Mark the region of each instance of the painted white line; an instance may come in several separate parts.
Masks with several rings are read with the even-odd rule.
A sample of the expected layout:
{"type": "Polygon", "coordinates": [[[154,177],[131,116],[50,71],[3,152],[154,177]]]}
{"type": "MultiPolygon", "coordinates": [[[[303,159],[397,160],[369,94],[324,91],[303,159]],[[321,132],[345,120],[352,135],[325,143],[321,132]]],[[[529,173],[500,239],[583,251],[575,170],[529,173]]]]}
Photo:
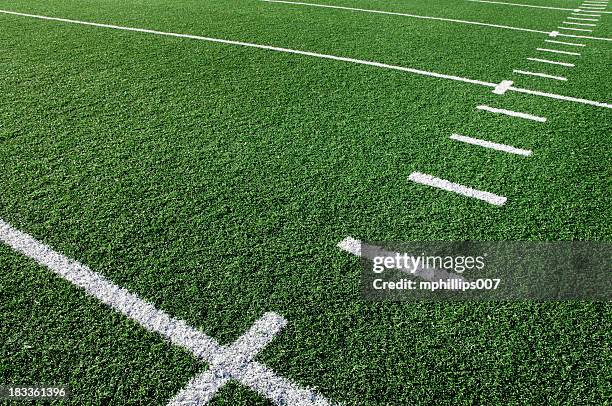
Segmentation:
{"type": "Polygon", "coordinates": [[[275,313],[267,313],[258,320],[250,329],[233,344],[225,349],[225,353],[218,356],[209,366],[208,370],[193,378],[184,389],[180,392],[169,402],[169,406],[198,405],[208,403],[218,390],[231,380],[231,375],[225,371],[232,368],[231,364],[245,365],[252,361],[259,351],[263,350],[286,325],[286,320],[275,313]]]}
{"type": "Polygon", "coordinates": [[[508,91],[513,91],[519,93],[534,95],[545,97],[549,97],[554,99],[568,101],[594,106],[608,108],[612,108],[612,104],[600,102],[595,102],[590,100],[575,98],[570,96],[566,96],[549,93],[535,90],[511,87],[508,91]]]}
{"type": "Polygon", "coordinates": [[[488,82],[450,75],[393,65],[370,61],[318,53],[252,43],[192,35],[158,31],[153,30],[95,23],[59,18],[5,11],[0,9],[0,13],[16,15],[46,20],[57,21],[68,23],[106,28],[166,36],[191,39],[253,48],[319,58],[365,65],[395,70],[433,77],[486,86],[494,88],[496,84],[488,82]]]}
{"type": "MultiPolygon", "coordinates": [[[[144,29],[103,24],[51,17],[0,10],[0,13],[27,17],[45,20],[58,21],[67,23],[99,27],[164,36],[183,38],[233,45],[248,47],[272,51],[326,59],[406,72],[426,76],[457,81],[489,87],[494,89],[498,84],[451,75],[443,74],[411,68],[370,61],[291,49],[258,44],[214,38],[185,34],[181,34],[144,29]]],[[[511,87],[507,90],[559,100],[612,109],[612,104],[568,96],[554,94],[532,90],[511,87]]],[[[563,35],[570,37],[612,40],[603,38],[575,36],[573,35],[563,35]]]]}
{"type": "Polygon", "coordinates": [[[531,150],[527,150],[503,144],[496,143],[484,140],[461,135],[459,134],[453,134],[448,138],[458,141],[491,149],[508,153],[520,155],[525,156],[529,156],[533,153],[531,150]]]}
{"type": "Polygon", "coordinates": [[[575,12],[570,14],[575,15],[576,15],[592,17],[601,17],[601,15],[597,14],[589,14],[577,13],[575,12]]]}
{"type": "Polygon", "coordinates": [[[588,32],[592,32],[592,30],[588,29],[583,29],[567,27],[560,26],[556,28],[567,30],[575,31],[588,32]]]}
{"type": "Polygon", "coordinates": [[[412,172],[408,179],[416,183],[425,185],[456,193],[464,196],[478,199],[494,205],[501,206],[505,204],[507,199],[506,197],[501,196],[488,192],[475,189],[426,174],[418,172],[412,172]]]}
{"type": "Polygon", "coordinates": [[[583,26],[595,27],[596,25],[597,24],[586,23],[582,23],[572,22],[564,21],[562,24],[574,25],[583,26]]]}
{"type": "MultiPolygon", "coordinates": [[[[348,236],[337,244],[338,248],[355,256],[373,261],[375,257],[394,257],[399,253],[386,250],[381,247],[368,244],[348,236]]],[[[408,264],[406,267],[394,268],[406,272],[410,272],[412,275],[428,281],[434,281],[451,279],[466,280],[458,274],[448,272],[442,269],[436,269],[408,264]]]]}
{"type": "Polygon", "coordinates": [[[519,74],[531,76],[535,76],[539,77],[546,78],[563,81],[567,81],[567,78],[559,76],[549,75],[544,73],[538,72],[534,72],[519,70],[516,69],[512,72],[519,74]]]}
{"type": "MultiPolygon", "coordinates": [[[[612,12],[603,11],[586,9],[585,8],[575,9],[576,14],[577,13],[584,13],[582,12],[588,13],[603,13],[605,14],[612,13],[612,12]]],[[[593,14],[589,14],[591,15],[593,14]]],[[[600,16],[599,14],[598,16],[600,16]]]]}
{"type": "Polygon", "coordinates": [[[574,34],[560,33],[557,35],[570,38],[573,38],[586,39],[597,40],[608,41],[612,41],[612,38],[606,38],[590,36],[580,35],[574,34]]]}
{"type": "MultiPolygon", "coordinates": [[[[574,8],[566,8],[546,6],[535,5],[516,3],[496,1],[484,0],[467,0],[467,1],[479,3],[484,3],[504,5],[521,7],[525,7],[541,9],[554,10],[570,11],[579,12],[582,10],[574,8]]],[[[606,13],[608,12],[603,12],[606,13]]]]}
{"type": "Polygon", "coordinates": [[[537,51],[554,53],[568,55],[580,56],[581,54],[579,53],[566,51],[556,50],[544,48],[536,48],[537,51]]]}
{"type": "Polygon", "coordinates": [[[519,112],[503,109],[495,108],[485,105],[481,105],[476,107],[477,109],[490,112],[492,113],[501,114],[509,116],[540,122],[546,122],[546,118],[533,115],[525,113],[519,112]]]}
{"type": "Polygon", "coordinates": [[[550,40],[543,40],[546,42],[565,45],[572,46],[574,46],[583,47],[587,45],[583,44],[575,43],[562,41],[550,40]]]}
{"type": "Polygon", "coordinates": [[[259,1],[270,3],[276,3],[294,5],[316,7],[361,12],[373,13],[407,17],[421,19],[433,20],[481,26],[536,33],[547,34],[547,31],[539,30],[517,27],[495,24],[472,21],[438,17],[427,16],[403,13],[378,10],[349,7],[315,3],[302,2],[283,0],[261,0],[259,1]]]}
{"type": "Polygon", "coordinates": [[[563,62],[553,61],[544,59],[536,58],[532,58],[530,57],[525,59],[532,61],[533,61],[550,64],[563,66],[568,67],[573,67],[576,65],[575,64],[563,62]]]}
{"type": "Polygon", "coordinates": [[[505,94],[508,89],[512,86],[513,82],[513,81],[508,80],[504,80],[497,85],[493,91],[494,94],[502,95],[505,94]]]}
{"type": "Polygon", "coordinates": [[[592,21],[597,22],[600,20],[598,19],[593,18],[589,18],[571,17],[567,17],[567,19],[569,19],[581,21],[592,21]]]}
{"type": "Polygon", "coordinates": [[[467,0],[471,2],[495,4],[504,5],[524,7],[543,9],[554,10],[562,10],[566,11],[573,10],[570,8],[566,8],[546,6],[533,5],[516,3],[496,1],[486,0],[467,0]]]}
{"type": "MultiPolygon", "coordinates": [[[[248,333],[231,346],[221,346],[215,339],[158,309],[153,305],[134,294],[114,284],[103,276],[93,271],[86,266],[68,258],[30,236],[14,228],[0,218],[0,241],[16,251],[35,261],[71,283],[83,289],[90,295],[127,317],[135,321],[150,332],[155,332],[168,340],[173,344],[189,351],[197,358],[207,363],[216,371],[223,371],[224,376],[236,380],[249,387],[278,405],[294,404],[299,405],[329,405],[326,399],[310,390],[301,388],[290,381],[275,375],[274,371],[252,360],[253,355],[267,344],[286,322],[282,317],[273,313],[266,313],[248,333]],[[262,326],[269,326],[268,331],[262,331],[262,326]],[[241,357],[236,357],[236,351],[240,353],[241,357]]],[[[207,385],[199,392],[202,398],[210,398],[222,382],[216,381],[207,385]]]]}

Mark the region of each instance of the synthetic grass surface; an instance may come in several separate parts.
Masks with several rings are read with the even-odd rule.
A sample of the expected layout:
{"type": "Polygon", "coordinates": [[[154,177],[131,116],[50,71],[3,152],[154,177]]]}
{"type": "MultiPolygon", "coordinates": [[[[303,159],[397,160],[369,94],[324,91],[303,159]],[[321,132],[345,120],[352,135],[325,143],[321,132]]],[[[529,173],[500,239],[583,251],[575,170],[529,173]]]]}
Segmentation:
{"type": "MultiPolygon", "coordinates": [[[[0,186],[0,217],[224,343],[232,342],[268,310],[282,314],[290,324],[257,359],[285,377],[318,390],[335,401],[359,405],[456,403],[603,403],[610,397],[610,305],[586,303],[365,303],[359,298],[359,261],[335,247],[347,235],[368,240],[610,240],[610,110],[515,94],[493,95],[490,88],[362,66],[253,49],[1,15],[0,47],[11,51],[0,54],[0,186]],[[408,182],[408,175],[416,170],[509,197],[503,209],[408,182]],[[455,132],[534,150],[532,158],[509,156],[447,140],[455,132]],[[545,116],[547,123],[533,123],[474,110],[480,103],[545,116]]],[[[513,67],[543,43],[544,36],[473,27],[272,5],[258,2],[92,2],[90,8],[76,2],[1,2],[3,9],[254,42],[414,67],[495,82],[508,79],[513,67]]],[[[75,395],[71,402],[164,403],[205,366],[89,298],[75,288],[1,246],[2,338],[1,382],[67,382],[75,395]]],[[[609,72],[609,44],[590,42],[578,63],[586,66],[557,93],[608,101],[610,90],[603,80],[609,72]]],[[[495,8],[501,22],[536,25],[533,20],[555,24],[561,15],[495,8]]],[[[239,385],[224,388],[215,401],[219,405],[267,403],[239,385]]],[[[486,6],[436,1],[437,15],[476,19],[486,6]]],[[[552,91],[544,80],[532,86],[518,80],[516,85],[552,91]]],[[[611,32],[604,17],[596,35],[611,32]]],[[[359,6],[382,7],[378,2],[358,2],[359,6]]]]}

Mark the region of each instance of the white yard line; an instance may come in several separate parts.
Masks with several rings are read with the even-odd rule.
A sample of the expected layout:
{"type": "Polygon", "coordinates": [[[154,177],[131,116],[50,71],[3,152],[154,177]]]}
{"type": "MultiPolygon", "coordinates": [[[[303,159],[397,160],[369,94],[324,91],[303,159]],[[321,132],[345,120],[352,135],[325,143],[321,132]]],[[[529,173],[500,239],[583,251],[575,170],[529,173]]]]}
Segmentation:
{"type": "MultiPolygon", "coordinates": [[[[603,14],[612,13],[610,12],[602,11],[598,10],[594,10],[582,8],[574,10],[576,13],[580,13],[584,12],[588,13],[605,13],[603,14]]],[[[598,14],[597,16],[601,16],[602,15],[598,14]]],[[[589,14],[592,15],[594,14],[589,14]]]]}
{"type": "Polygon", "coordinates": [[[518,112],[510,110],[495,108],[485,105],[480,105],[476,107],[477,109],[497,114],[507,115],[507,116],[530,120],[540,122],[547,122],[546,118],[529,114],[527,113],[518,112]]]}
{"type": "Polygon", "coordinates": [[[570,14],[575,15],[576,15],[592,17],[601,17],[601,15],[595,14],[587,14],[574,12],[570,14]]]}
{"type": "Polygon", "coordinates": [[[412,172],[408,179],[416,183],[429,186],[447,191],[456,193],[465,196],[481,200],[494,205],[501,206],[505,204],[507,199],[506,197],[501,196],[488,192],[475,189],[456,183],[430,175],[418,172],[412,172]]]}
{"type": "Polygon", "coordinates": [[[497,1],[487,0],[467,0],[471,2],[482,3],[504,5],[524,7],[543,9],[552,10],[558,10],[567,11],[572,10],[574,9],[568,8],[555,7],[547,6],[533,5],[516,3],[508,2],[497,1]]]}
{"type": "Polygon", "coordinates": [[[448,138],[458,141],[491,149],[508,153],[520,155],[525,156],[530,156],[532,153],[532,151],[514,147],[504,144],[496,143],[476,138],[474,138],[458,134],[453,134],[448,138]]]}
{"type": "Polygon", "coordinates": [[[261,0],[259,1],[270,3],[276,3],[294,5],[315,7],[333,9],[345,10],[349,11],[382,14],[407,17],[419,19],[435,20],[440,21],[466,24],[489,27],[528,32],[544,34],[548,34],[547,31],[524,28],[502,25],[465,20],[437,17],[419,15],[370,9],[331,5],[326,4],[302,2],[283,0],[261,0]]]}
{"type": "MultiPolygon", "coordinates": [[[[134,32],[204,41],[215,43],[227,44],[292,54],[363,65],[405,72],[432,77],[479,85],[495,89],[499,84],[452,75],[444,74],[412,68],[393,65],[377,62],[305,51],[251,43],[185,34],[158,31],[153,30],[96,23],[52,17],[0,10],[0,13],[53,21],[127,31],[134,32]]],[[[507,90],[521,93],[582,104],[612,109],[612,104],[574,97],[542,92],[534,90],[511,87],[507,90]]]]}
{"type": "Polygon", "coordinates": [[[594,106],[608,108],[612,108],[612,104],[604,103],[600,102],[596,102],[584,99],[580,99],[569,96],[566,96],[549,93],[535,90],[511,87],[508,91],[512,91],[520,93],[533,95],[537,96],[548,97],[555,99],[579,103],[594,106]]]}
{"type": "Polygon", "coordinates": [[[580,56],[581,54],[579,53],[567,51],[557,50],[545,48],[536,48],[537,51],[554,53],[567,55],[580,56]]]}
{"type": "Polygon", "coordinates": [[[559,26],[556,28],[564,30],[578,31],[585,32],[591,32],[594,30],[589,29],[585,29],[577,28],[567,27],[559,26]]]}
{"type": "Polygon", "coordinates": [[[549,40],[543,40],[546,42],[552,43],[565,45],[572,46],[585,47],[586,45],[584,44],[568,42],[563,41],[549,40]]]}
{"type": "Polygon", "coordinates": [[[562,81],[567,81],[567,78],[564,77],[551,75],[539,72],[533,72],[521,70],[514,69],[513,72],[519,74],[539,77],[551,79],[562,81]]]}
{"type": "Polygon", "coordinates": [[[565,21],[561,24],[574,25],[582,26],[595,27],[596,25],[597,24],[587,23],[583,23],[573,22],[565,21]]]}
{"type": "Polygon", "coordinates": [[[565,17],[568,19],[576,20],[581,21],[592,21],[596,22],[600,20],[599,19],[589,18],[570,17],[565,17]]]}
{"type": "Polygon", "coordinates": [[[504,5],[521,7],[525,7],[541,9],[553,10],[570,11],[575,11],[577,12],[581,9],[577,8],[568,8],[556,7],[536,5],[517,3],[486,0],[466,0],[470,2],[484,3],[500,5],[504,5]]]}
{"type": "Polygon", "coordinates": [[[535,58],[528,57],[527,60],[533,61],[550,64],[563,66],[568,67],[573,67],[576,65],[575,64],[563,62],[553,61],[545,59],[535,58]]]}
{"type": "MultiPolygon", "coordinates": [[[[228,379],[237,380],[278,405],[329,405],[328,401],[320,395],[310,390],[302,388],[290,381],[277,376],[273,371],[253,360],[254,355],[268,344],[286,323],[282,317],[274,313],[267,313],[243,336],[230,346],[221,346],[217,341],[179,319],[174,318],[132,293],[114,284],[103,276],[93,271],[86,266],[66,257],[29,235],[16,229],[0,219],[0,241],[13,249],[52,271],[57,275],[83,289],[89,294],[140,325],[149,331],[160,335],[175,345],[186,349],[199,359],[209,364],[210,370],[228,379]]],[[[214,379],[200,386],[191,386],[181,393],[190,395],[192,399],[196,398],[205,400],[213,397],[215,393],[227,380],[214,379]]]]}

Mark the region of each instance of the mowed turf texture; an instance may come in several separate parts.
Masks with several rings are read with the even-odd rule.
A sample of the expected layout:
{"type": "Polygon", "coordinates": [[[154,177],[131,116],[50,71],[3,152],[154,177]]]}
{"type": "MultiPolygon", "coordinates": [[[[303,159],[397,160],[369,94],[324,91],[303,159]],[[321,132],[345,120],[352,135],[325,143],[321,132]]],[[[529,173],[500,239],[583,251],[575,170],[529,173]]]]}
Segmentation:
{"type": "MultiPolygon", "coordinates": [[[[608,303],[572,302],[371,303],[360,298],[360,260],[336,247],[347,236],[370,241],[475,240],[610,240],[611,109],[513,92],[496,96],[489,87],[364,65],[246,47],[0,14],[0,218],[223,343],[232,343],[266,312],[277,312],[289,323],[257,357],[258,361],[301,386],[312,388],[334,403],[353,405],[459,404],[608,404],[610,396],[612,309],[608,303]],[[414,170],[507,197],[503,207],[410,182],[408,177],[414,170]],[[528,158],[449,140],[453,132],[534,151],[528,158]],[[548,118],[543,123],[476,110],[482,104],[548,118]]],[[[587,45],[579,48],[546,43],[547,35],[457,23],[248,0],[212,1],[0,1],[1,10],[248,42],[397,65],[496,83],[513,79],[514,86],[609,103],[612,41],[557,38],[587,45]],[[515,75],[514,68],[566,76],[567,82],[515,75]],[[538,65],[527,57],[572,62],[576,67],[538,65]],[[536,48],[564,49],[581,55],[544,54],[536,48]]],[[[66,384],[73,395],[62,404],[165,404],[207,365],[109,308],[66,281],[2,244],[0,248],[0,384],[66,384]]],[[[572,12],[461,1],[330,1],[326,4],[468,20],[548,31],[555,30],[572,12]]],[[[271,402],[236,382],[223,387],[211,403],[218,405],[263,405],[271,402]]],[[[603,14],[592,33],[576,33],[612,39],[612,14],[603,14]]],[[[576,8],[580,1],[512,0],[516,3],[576,8]]]]}

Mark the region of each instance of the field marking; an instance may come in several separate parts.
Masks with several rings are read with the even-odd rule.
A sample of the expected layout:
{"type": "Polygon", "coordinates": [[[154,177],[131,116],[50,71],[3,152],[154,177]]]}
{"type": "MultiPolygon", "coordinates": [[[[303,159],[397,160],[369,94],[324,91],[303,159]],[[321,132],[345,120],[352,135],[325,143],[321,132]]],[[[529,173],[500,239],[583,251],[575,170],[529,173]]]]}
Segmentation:
{"type": "MultiPolygon", "coordinates": [[[[498,84],[451,75],[443,74],[411,68],[364,60],[285,48],[238,41],[229,40],[185,34],[158,31],[147,29],[119,26],[107,24],[96,23],[52,17],[0,10],[0,13],[53,21],[82,25],[99,27],[164,36],[184,38],[253,48],[325,59],[345,62],[369,66],[412,73],[415,74],[473,84],[492,88],[496,88],[498,84]]],[[[520,93],[577,103],[587,105],[612,109],[612,104],[574,97],[544,92],[528,89],[511,87],[507,90],[520,93]]],[[[595,38],[593,37],[580,37],[583,38],[595,38]]]]}
{"type": "Polygon", "coordinates": [[[586,32],[591,32],[594,30],[588,29],[576,28],[568,27],[558,26],[557,28],[565,30],[577,31],[586,32]]]}
{"type": "Polygon", "coordinates": [[[497,85],[493,91],[494,94],[502,95],[504,94],[512,87],[513,81],[508,80],[504,80],[497,85]]]}
{"type": "MultiPolygon", "coordinates": [[[[364,258],[373,261],[375,257],[395,257],[397,252],[389,251],[377,246],[366,244],[361,241],[349,236],[337,243],[337,247],[344,251],[360,258],[364,258]]],[[[410,266],[395,268],[406,272],[410,272],[413,276],[418,277],[427,281],[435,281],[451,279],[465,280],[463,276],[455,273],[450,273],[442,269],[436,269],[419,266],[410,266]]]]}
{"type": "MultiPolygon", "coordinates": [[[[308,389],[304,389],[284,378],[278,376],[270,369],[252,360],[253,356],[268,343],[286,322],[282,317],[274,313],[266,313],[249,331],[230,346],[222,346],[214,339],[197,329],[188,325],[182,320],[174,318],[138,296],[114,284],[103,276],[93,271],[86,266],[66,257],[29,235],[14,228],[0,218],[0,241],[20,253],[52,271],[60,277],[83,289],[89,294],[120,313],[139,324],[147,330],[161,335],[173,344],[189,351],[197,358],[209,364],[211,370],[221,372],[230,379],[240,382],[278,405],[329,405],[328,401],[320,395],[308,389]]],[[[203,386],[201,391],[196,390],[202,398],[210,398],[221,383],[217,380],[215,385],[203,386]]]]}
{"type": "Polygon", "coordinates": [[[476,138],[466,136],[458,134],[453,134],[448,138],[458,141],[491,149],[508,153],[520,155],[525,156],[530,156],[532,153],[532,151],[514,147],[509,145],[497,143],[492,142],[476,138]]]}
{"type": "Polygon", "coordinates": [[[573,13],[570,14],[575,15],[576,15],[592,17],[601,17],[601,15],[597,14],[585,14],[573,12],[573,13]]]}
{"type": "MultiPolygon", "coordinates": [[[[213,398],[217,391],[231,380],[231,375],[225,371],[232,368],[232,364],[245,365],[252,361],[259,351],[263,350],[287,324],[285,319],[274,313],[266,313],[263,317],[256,321],[250,329],[234,343],[226,349],[226,353],[219,357],[210,365],[208,370],[191,379],[185,388],[172,398],[168,406],[196,405],[205,404],[213,398]]],[[[240,371],[235,371],[234,375],[239,375],[240,371]]]]}
{"type": "Polygon", "coordinates": [[[563,41],[551,40],[543,40],[546,42],[565,45],[571,46],[575,46],[584,47],[587,46],[584,44],[568,42],[563,41]]]}
{"type": "Polygon", "coordinates": [[[600,20],[598,19],[589,18],[571,17],[565,17],[568,19],[583,21],[592,21],[597,22],[600,20]]]}
{"type": "Polygon", "coordinates": [[[567,55],[580,56],[581,54],[579,53],[567,51],[557,50],[545,48],[536,48],[537,51],[554,53],[567,55]]]}
{"type": "Polygon", "coordinates": [[[510,30],[521,31],[544,34],[548,34],[547,31],[525,28],[494,24],[472,21],[438,17],[427,16],[379,10],[358,8],[315,3],[301,2],[285,0],[258,0],[263,2],[316,7],[323,8],[335,9],[362,12],[381,14],[409,17],[413,18],[433,20],[458,23],[474,25],[490,27],[506,29],[510,30]]]}
{"type": "Polygon", "coordinates": [[[595,102],[588,100],[584,99],[580,99],[569,96],[564,96],[535,90],[520,88],[516,88],[512,87],[508,90],[520,93],[533,95],[537,96],[548,97],[559,100],[574,102],[600,107],[608,108],[612,108],[612,104],[605,103],[601,102],[595,102]]]}
{"type": "Polygon", "coordinates": [[[539,77],[546,78],[563,81],[567,81],[567,78],[564,77],[551,75],[539,72],[533,72],[514,69],[513,73],[521,74],[531,76],[535,76],[539,77]]]}
{"type": "Polygon", "coordinates": [[[571,22],[565,21],[561,23],[563,24],[574,25],[583,26],[596,27],[596,24],[589,23],[585,23],[571,22]]]}
{"type": "Polygon", "coordinates": [[[482,3],[505,5],[516,6],[533,8],[553,10],[560,10],[565,11],[574,10],[570,8],[565,8],[546,6],[533,5],[516,3],[498,1],[486,0],[467,0],[471,2],[482,3]]]}
{"type": "Polygon", "coordinates": [[[495,108],[485,105],[480,105],[476,107],[477,109],[497,114],[501,114],[509,116],[540,122],[546,122],[547,120],[546,118],[529,114],[505,109],[495,108]]]}
{"type": "Polygon", "coordinates": [[[456,193],[465,196],[481,200],[494,205],[501,206],[505,204],[508,198],[488,192],[479,190],[430,175],[418,172],[414,172],[409,175],[408,179],[416,183],[429,186],[447,191],[456,193]]]}
{"type": "Polygon", "coordinates": [[[563,66],[568,67],[573,67],[576,65],[575,64],[563,62],[553,61],[545,59],[535,58],[528,57],[527,60],[533,61],[550,64],[563,66]]]}
{"type": "Polygon", "coordinates": [[[577,8],[566,8],[546,6],[535,5],[516,3],[506,2],[487,0],[466,0],[470,2],[484,3],[504,5],[534,8],[551,10],[574,11],[581,11],[577,8]]]}

